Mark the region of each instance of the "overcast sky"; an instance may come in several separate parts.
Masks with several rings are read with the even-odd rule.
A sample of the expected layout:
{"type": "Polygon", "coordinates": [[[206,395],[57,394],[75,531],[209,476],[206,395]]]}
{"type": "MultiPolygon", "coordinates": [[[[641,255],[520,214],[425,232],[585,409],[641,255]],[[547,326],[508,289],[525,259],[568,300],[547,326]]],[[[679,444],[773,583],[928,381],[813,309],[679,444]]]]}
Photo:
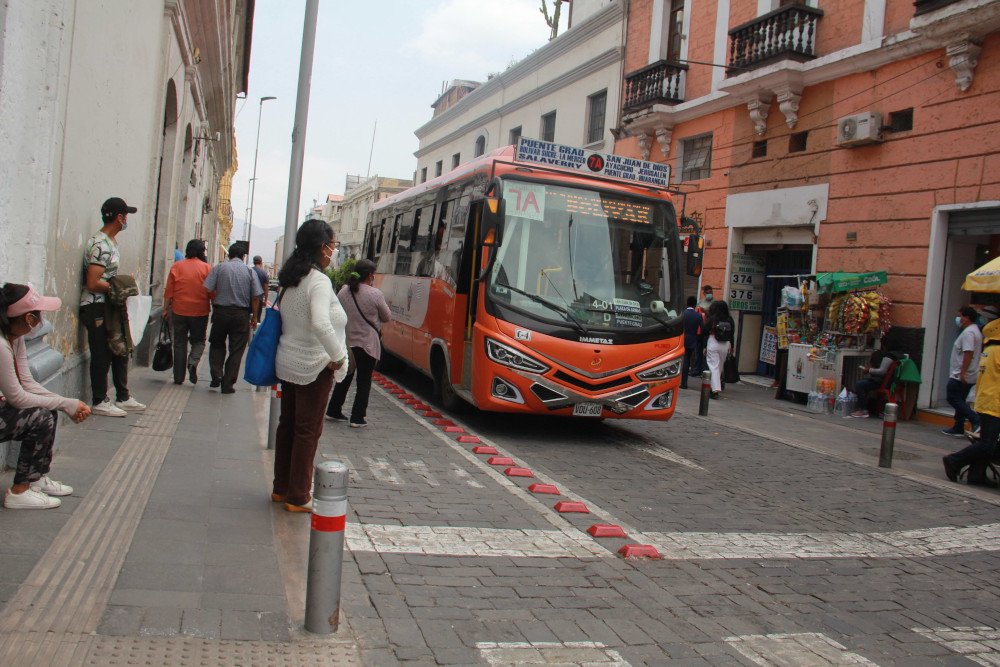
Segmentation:
{"type": "MultiPolygon", "coordinates": [[[[367,174],[374,122],[378,123],[370,174],[411,179],[417,161],[413,155],[418,144],[413,132],[432,117],[430,105],[442,91],[442,82],[457,79],[484,81],[489,73],[499,72],[547,42],[549,30],[540,11],[541,0],[391,0],[360,2],[320,1],[299,221],[315,199],[322,202],[328,193],[342,194],[346,174],[367,174]]],[[[256,235],[261,227],[283,227],[305,0],[256,0],[248,99],[238,100],[236,126],[239,169],[233,181],[234,238],[242,238],[253,168],[260,96],[274,96],[279,99],[263,103],[253,220],[256,235]]],[[[564,4],[562,22],[564,27],[570,6],[564,4]]],[[[259,237],[277,236],[264,231],[259,237]]]]}

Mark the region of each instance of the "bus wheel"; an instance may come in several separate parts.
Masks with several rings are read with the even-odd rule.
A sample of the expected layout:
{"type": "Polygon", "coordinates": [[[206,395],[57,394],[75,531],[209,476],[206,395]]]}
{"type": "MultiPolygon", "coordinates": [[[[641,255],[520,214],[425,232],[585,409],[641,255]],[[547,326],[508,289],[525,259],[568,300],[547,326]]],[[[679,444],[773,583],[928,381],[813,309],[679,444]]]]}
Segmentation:
{"type": "Polygon", "coordinates": [[[445,410],[453,412],[463,412],[466,406],[465,401],[455,392],[453,387],[447,376],[446,365],[439,355],[435,355],[433,372],[434,386],[434,393],[440,401],[445,410]]]}

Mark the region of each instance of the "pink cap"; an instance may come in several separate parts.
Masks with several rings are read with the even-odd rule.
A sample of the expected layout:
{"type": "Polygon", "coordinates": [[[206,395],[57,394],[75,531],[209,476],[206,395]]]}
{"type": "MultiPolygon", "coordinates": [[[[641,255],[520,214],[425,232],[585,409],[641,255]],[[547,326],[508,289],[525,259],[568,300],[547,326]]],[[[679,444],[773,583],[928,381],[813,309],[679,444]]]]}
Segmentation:
{"type": "Polygon", "coordinates": [[[27,294],[7,308],[7,317],[16,317],[34,311],[54,311],[59,309],[62,304],[61,300],[57,297],[42,296],[29,285],[27,294]]]}

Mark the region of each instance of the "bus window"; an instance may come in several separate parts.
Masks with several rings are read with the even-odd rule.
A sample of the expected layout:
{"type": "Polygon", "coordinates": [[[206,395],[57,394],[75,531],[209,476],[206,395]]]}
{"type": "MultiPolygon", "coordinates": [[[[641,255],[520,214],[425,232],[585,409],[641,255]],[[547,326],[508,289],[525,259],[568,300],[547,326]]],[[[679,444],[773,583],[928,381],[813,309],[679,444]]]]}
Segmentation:
{"type": "Polygon", "coordinates": [[[434,248],[435,252],[441,251],[447,228],[447,216],[451,209],[455,200],[449,200],[442,203],[437,218],[437,223],[434,238],[434,248]]]}
{"type": "Polygon", "coordinates": [[[383,217],[379,224],[377,241],[376,246],[376,254],[379,255],[381,254],[383,247],[383,240],[387,218],[383,217]]]}
{"type": "Polygon", "coordinates": [[[397,275],[409,275],[411,270],[412,238],[412,231],[414,227],[414,212],[410,211],[401,215],[399,227],[398,242],[396,250],[396,259],[394,273],[397,275]]]}
{"type": "Polygon", "coordinates": [[[398,213],[395,217],[393,228],[391,236],[391,240],[389,250],[390,253],[395,253],[396,251],[398,238],[402,215],[398,213]]]}

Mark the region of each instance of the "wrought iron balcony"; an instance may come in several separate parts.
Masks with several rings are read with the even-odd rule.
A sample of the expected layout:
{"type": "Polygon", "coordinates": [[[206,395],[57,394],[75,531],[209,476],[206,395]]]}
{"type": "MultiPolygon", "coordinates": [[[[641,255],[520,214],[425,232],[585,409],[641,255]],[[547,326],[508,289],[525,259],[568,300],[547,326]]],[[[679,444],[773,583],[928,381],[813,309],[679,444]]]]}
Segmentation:
{"type": "Polygon", "coordinates": [[[657,103],[674,104],[683,102],[682,79],[683,73],[688,69],[688,65],[666,60],[660,60],[625,76],[624,111],[634,111],[657,103]]]}
{"type": "Polygon", "coordinates": [[[915,0],[913,4],[915,8],[914,15],[918,16],[925,13],[930,12],[945,6],[958,2],[960,0],[915,0]]]}
{"type": "Polygon", "coordinates": [[[734,76],[775,61],[789,59],[802,61],[816,58],[815,41],[818,22],[823,15],[823,10],[803,5],[793,5],[780,8],[730,30],[730,55],[727,76],[734,76]]]}

